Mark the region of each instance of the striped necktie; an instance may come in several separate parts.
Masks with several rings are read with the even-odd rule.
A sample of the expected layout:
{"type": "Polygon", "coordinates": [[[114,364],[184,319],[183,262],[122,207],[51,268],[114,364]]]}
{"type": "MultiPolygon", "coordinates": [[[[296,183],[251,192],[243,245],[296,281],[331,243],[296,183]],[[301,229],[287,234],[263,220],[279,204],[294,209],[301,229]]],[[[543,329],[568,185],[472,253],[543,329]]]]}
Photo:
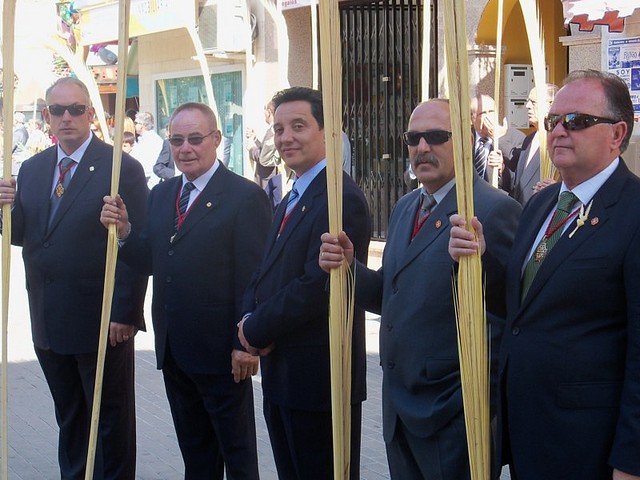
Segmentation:
{"type": "Polygon", "coordinates": [[[569,218],[573,205],[579,200],[571,191],[565,191],[560,194],[557,207],[547,228],[544,235],[526,264],[522,279],[522,284],[521,299],[524,299],[542,263],[550,251],[561,236],[564,230],[564,225],[569,218]]]}
{"type": "Polygon", "coordinates": [[[476,170],[481,178],[485,178],[486,173],[489,154],[491,147],[491,140],[481,137],[479,137],[476,143],[474,153],[474,163],[476,170]]]}
{"type": "Polygon", "coordinates": [[[59,206],[63,196],[71,180],[71,169],[76,162],[69,157],[64,157],[57,166],[59,174],[54,190],[51,196],[50,201],[49,223],[50,225],[59,206]]]}
{"type": "Polygon", "coordinates": [[[175,231],[177,231],[181,223],[180,219],[184,217],[187,211],[187,207],[189,203],[190,193],[195,187],[192,182],[188,182],[184,184],[179,200],[178,205],[178,210],[179,214],[177,213],[175,218],[174,227],[175,231]]]}

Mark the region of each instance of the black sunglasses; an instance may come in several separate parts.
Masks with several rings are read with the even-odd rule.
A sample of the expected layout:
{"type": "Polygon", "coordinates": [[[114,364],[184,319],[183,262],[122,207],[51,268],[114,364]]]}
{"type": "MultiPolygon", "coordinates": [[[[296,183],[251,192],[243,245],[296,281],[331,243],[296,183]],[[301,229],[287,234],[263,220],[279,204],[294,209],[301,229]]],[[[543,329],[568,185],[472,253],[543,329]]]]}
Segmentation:
{"type": "Polygon", "coordinates": [[[422,132],[414,131],[408,131],[403,133],[403,139],[407,146],[417,146],[422,138],[430,145],[439,145],[447,142],[451,138],[452,134],[451,132],[443,130],[431,130],[422,132]]]}
{"type": "Polygon", "coordinates": [[[214,130],[206,135],[191,135],[186,138],[182,136],[172,136],[168,139],[171,145],[176,147],[180,147],[184,144],[185,140],[191,145],[196,146],[201,144],[205,138],[213,134],[217,130],[214,130]]]}
{"type": "Polygon", "coordinates": [[[598,124],[614,124],[621,121],[582,113],[572,112],[564,115],[550,114],[544,119],[544,126],[546,131],[549,132],[553,131],[558,124],[562,124],[564,129],[572,131],[585,129],[598,124]]]}
{"type": "Polygon", "coordinates": [[[79,116],[84,114],[86,110],[87,106],[78,104],[68,105],[63,105],[53,104],[47,106],[49,113],[54,116],[63,116],[66,110],[72,116],[79,116]]]}

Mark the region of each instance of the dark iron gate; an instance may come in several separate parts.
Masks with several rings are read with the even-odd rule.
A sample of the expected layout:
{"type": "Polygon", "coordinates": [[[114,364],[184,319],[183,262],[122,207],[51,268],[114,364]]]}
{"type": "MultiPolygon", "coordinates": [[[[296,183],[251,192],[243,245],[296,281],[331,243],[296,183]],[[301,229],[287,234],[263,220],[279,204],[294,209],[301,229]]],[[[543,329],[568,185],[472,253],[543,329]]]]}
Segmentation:
{"type": "MultiPolygon", "coordinates": [[[[407,149],[402,140],[402,133],[406,128],[412,110],[421,98],[422,14],[422,0],[369,0],[369,1],[340,2],[343,67],[343,126],[352,144],[352,165],[354,178],[366,195],[372,215],[372,238],[386,239],[389,216],[397,200],[409,190],[402,178],[408,163],[407,149]]],[[[434,0],[430,0],[432,13],[432,22],[430,79],[437,79],[436,13],[434,0]]],[[[431,81],[430,91],[437,91],[437,81],[431,81]]]]}

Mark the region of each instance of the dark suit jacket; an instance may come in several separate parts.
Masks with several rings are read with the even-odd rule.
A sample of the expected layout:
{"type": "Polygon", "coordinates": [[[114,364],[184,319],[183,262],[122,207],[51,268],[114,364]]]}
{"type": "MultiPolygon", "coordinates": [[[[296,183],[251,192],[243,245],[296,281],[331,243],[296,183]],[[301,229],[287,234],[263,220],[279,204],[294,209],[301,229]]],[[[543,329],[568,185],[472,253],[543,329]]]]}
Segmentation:
{"type": "MultiPolygon", "coordinates": [[[[500,137],[498,146],[503,155],[503,161],[507,166],[511,161],[512,157],[522,145],[525,139],[525,135],[519,130],[510,126],[504,136],[500,137]]],[[[511,190],[513,181],[513,173],[508,168],[504,168],[500,181],[500,188],[508,192],[511,190]]],[[[483,179],[490,181],[489,172],[490,168],[486,168],[483,179]]],[[[476,164],[475,153],[474,151],[474,164],[476,164]]],[[[475,136],[474,134],[474,145],[475,143],[475,136]]],[[[495,148],[492,144],[492,150],[495,148]]]]}
{"type": "MultiPolygon", "coordinates": [[[[17,196],[12,215],[12,244],[22,246],[31,316],[33,340],[36,347],[62,354],[75,354],[96,352],[98,343],[106,257],[107,231],[99,221],[104,196],[110,193],[112,158],[112,147],[93,137],[69,184],[50,227],[47,229],[54,168],[56,164],[57,147],[53,146],[24,162],[19,172],[17,196]]],[[[144,328],[143,308],[147,278],[136,274],[118,261],[111,320],[144,328]]],[[[144,173],[140,163],[123,153],[119,192],[128,206],[132,225],[138,226],[144,222],[144,209],[148,193],[144,173]]]]}
{"type": "Polygon", "coordinates": [[[556,203],[560,184],[548,187],[535,196],[525,208],[508,265],[507,292],[508,318],[502,345],[500,363],[502,390],[507,400],[503,411],[508,414],[508,431],[513,463],[519,480],[562,479],[600,480],[611,477],[611,466],[640,476],[640,294],[640,182],[622,163],[595,195],[589,218],[572,238],[568,238],[575,225],[574,220],[541,265],[524,301],[520,301],[521,271],[527,254],[545,218],[556,203]]]}
{"type": "Polygon", "coordinates": [[[154,276],[152,311],[158,369],[163,367],[167,343],[178,366],[185,372],[228,375],[231,371],[231,352],[233,348],[241,349],[237,334],[236,324],[241,318],[242,297],[252,273],[256,269],[262,253],[266,234],[271,222],[271,208],[265,193],[256,185],[232,172],[221,163],[205,188],[192,205],[179,231],[172,242],[177,199],[182,185],[182,176],[174,177],[158,185],[153,189],[149,199],[147,224],[143,231],[133,231],[121,249],[122,258],[136,268],[154,276]]]}
{"type": "MultiPolygon", "coordinates": [[[[392,441],[398,417],[412,434],[424,438],[435,434],[463,410],[457,343],[456,322],[452,291],[454,263],[448,252],[450,224],[449,217],[457,211],[455,186],[436,207],[412,242],[410,241],[421,190],[411,192],[400,199],[392,214],[381,269],[376,272],[357,266],[357,303],[368,310],[382,313],[380,333],[380,354],[383,371],[383,430],[385,441],[392,441]]],[[[497,346],[505,312],[504,297],[505,265],[514,236],[521,209],[520,205],[476,176],[474,183],[474,197],[475,213],[483,223],[488,249],[482,259],[486,280],[487,317],[492,326],[493,345],[497,346]]]]}
{"type": "MultiPolygon", "coordinates": [[[[245,296],[244,311],[253,313],[244,323],[244,334],[251,345],[261,349],[274,342],[275,350],[261,359],[263,393],[272,403],[286,407],[312,411],[331,411],[329,358],[327,274],[320,269],[318,262],[321,235],[328,230],[326,176],[324,168],[311,183],[296,205],[279,239],[278,232],[286,207],[288,196],[284,198],[276,213],[267,241],[267,249],[258,270],[252,280],[245,296]]],[[[370,232],[369,213],[364,195],[345,172],[343,176],[343,228],[354,243],[356,255],[360,261],[366,262],[370,232]]],[[[364,311],[358,309],[354,316],[352,370],[352,403],[362,402],[366,397],[365,376],[366,359],[364,326],[364,311]]]]}
{"type": "Polygon", "coordinates": [[[533,188],[540,179],[540,155],[539,148],[537,148],[529,164],[525,166],[528,157],[532,146],[532,142],[537,132],[534,132],[526,137],[521,149],[517,154],[513,186],[510,195],[523,206],[525,205],[534,193],[533,188]]]}

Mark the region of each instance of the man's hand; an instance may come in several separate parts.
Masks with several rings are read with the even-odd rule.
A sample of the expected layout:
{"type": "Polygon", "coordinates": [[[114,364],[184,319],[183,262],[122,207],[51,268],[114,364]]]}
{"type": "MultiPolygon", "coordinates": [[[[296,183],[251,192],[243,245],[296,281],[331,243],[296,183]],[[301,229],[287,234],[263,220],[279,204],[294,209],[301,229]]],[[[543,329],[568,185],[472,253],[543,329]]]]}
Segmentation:
{"type": "Polygon", "coordinates": [[[136,334],[136,330],[135,326],[131,325],[114,322],[111,322],[109,329],[109,341],[111,346],[114,347],[119,343],[126,342],[133,338],[136,334]]]}
{"type": "Polygon", "coordinates": [[[457,263],[462,256],[469,256],[474,254],[479,251],[481,255],[485,252],[486,246],[482,229],[482,225],[475,216],[472,220],[472,224],[477,236],[477,241],[473,232],[468,231],[465,227],[466,223],[464,218],[457,214],[450,216],[450,222],[452,226],[450,231],[449,252],[450,255],[457,263]]]}
{"type": "Polygon", "coordinates": [[[324,233],[321,237],[322,245],[321,243],[319,258],[319,265],[325,272],[329,273],[332,269],[339,268],[345,262],[347,266],[352,264],[354,256],[354,248],[352,242],[343,230],[337,237],[328,233],[324,233]]]}
{"type": "Polygon", "coordinates": [[[508,122],[505,116],[503,120],[503,124],[501,126],[498,122],[497,113],[491,114],[483,114],[482,119],[482,126],[486,127],[490,137],[495,139],[503,137],[507,133],[508,127],[508,122]]]}
{"type": "Polygon", "coordinates": [[[232,373],[234,377],[234,382],[237,383],[250,377],[257,374],[259,363],[259,358],[243,351],[234,349],[231,354],[232,373]]]}
{"type": "Polygon", "coordinates": [[[556,183],[556,180],[550,178],[539,181],[535,184],[533,188],[534,193],[536,193],[547,187],[556,183]]]}
{"type": "Polygon", "coordinates": [[[275,346],[273,343],[262,349],[259,349],[250,345],[246,338],[244,334],[243,328],[245,320],[251,315],[247,313],[237,325],[238,329],[238,336],[242,346],[250,354],[254,356],[266,356],[274,350],[275,346]]]}
{"type": "Polygon", "coordinates": [[[0,208],[6,204],[13,205],[15,200],[16,186],[16,181],[14,177],[9,180],[0,180],[0,208]]]}
{"type": "Polygon", "coordinates": [[[619,471],[621,470],[614,469],[613,471],[612,480],[640,480],[640,476],[633,475],[626,473],[619,471]]]}
{"type": "Polygon", "coordinates": [[[490,167],[498,169],[499,174],[502,174],[504,167],[504,162],[502,152],[499,150],[492,150],[489,154],[487,164],[490,167]]]}
{"type": "Polygon", "coordinates": [[[103,197],[104,204],[101,212],[100,219],[101,223],[107,228],[112,224],[116,225],[118,240],[126,240],[130,232],[131,227],[129,221],[126,206],[120,196],[119,194],[115,197],[107,196],[103,197]]]}

